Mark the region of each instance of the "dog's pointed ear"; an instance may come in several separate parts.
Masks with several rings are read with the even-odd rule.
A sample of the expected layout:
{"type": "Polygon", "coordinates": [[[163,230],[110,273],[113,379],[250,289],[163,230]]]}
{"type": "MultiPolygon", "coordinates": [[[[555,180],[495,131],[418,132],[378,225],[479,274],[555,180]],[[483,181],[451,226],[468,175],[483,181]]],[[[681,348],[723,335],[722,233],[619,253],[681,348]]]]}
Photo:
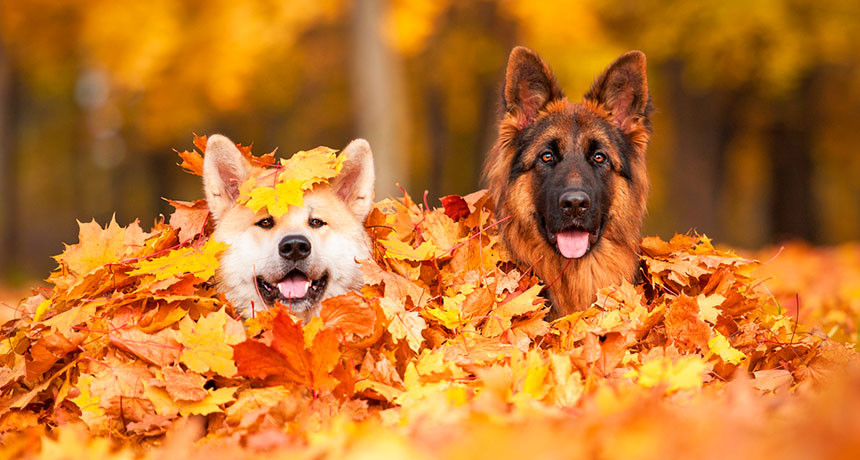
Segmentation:
{"type": "Polygon", "coordinates": [[[231,206],[232,207],[239,195],[239,185],[250,176],[251,164],[242,154],[233,142],[223,135],[216,135],[209,137],[206,147],[204,159],[203,176],[204,189],[208,205],[214,218],[217,222],[231,206]]]}
{"type": "Polygon", "coordinates": [[[550,101],[564,97],[563,93],[558,85],[550,68],[535,52],[526,47],[518,46],[512,50],[507,63],[504,93],[504,107],[507,112],[519,119],[521,127],[530,124],[536,117],[539,111],[550,101]]]}
{"type": "Polygon", "coordinates": [[[634,50],[623,54],[608,67],[601,76],[596,79],[589,92],[585,94],[584,99],[599,104],[609,111],[611,119],[621,130],[628,133],[638,127],[647,126],[651,108],[650,99],[647,82],[646,63],[646,56],[640,51],[634,50]]]}
{"type": "Polygon", "coordinates": [[[366,217],[372,207],[375,178],[373,156],[369,143],[363,139],[355,139],[341,153],[347,157],[340,173],[331,181],[332,188],[341,200],[343,200],[354,214],[362,220],[366,217]]]}

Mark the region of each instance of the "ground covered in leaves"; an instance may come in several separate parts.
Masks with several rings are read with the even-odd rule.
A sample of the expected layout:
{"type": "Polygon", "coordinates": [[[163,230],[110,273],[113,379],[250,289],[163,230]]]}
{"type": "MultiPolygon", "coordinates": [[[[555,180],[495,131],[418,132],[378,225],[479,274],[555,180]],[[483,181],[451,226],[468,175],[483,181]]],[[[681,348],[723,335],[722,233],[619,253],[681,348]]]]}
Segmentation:
{"type": "MultiPolygon", "coordinates": [[[[477,456],[568,458],[575,455],[604,458],[771,456],[799,458],[860,455],[860,407],[860,375],[855,371],[860,305],[860,249],[850,246],[820,253],[794,244],[766,264],[717,248],[704,236],[677,235],[670,240],[642,239],[642,284],[606,287],[588,310],[551,320],[536,276],[508,262],[485,192],[448,197],[436,209],[407,197],[379,201],[366,222],[374,243],[374,260],[363,263],[367,285],[361,291],[325,301],[320,317],[302,326],[284,308],[259,312],[244,322],[210,284],[222,245],[209,239],[206,202],[172,202],[177,212],[147,232],[139,225],[81,223],[79,243],[67,246],[49,283],[16,306],[15,317],[0,327],[0,458],[337,458],[346,457],[473,458],[477,456]]],[[[182,152],[185,168],[199,171],[200,157],[194,152],[182,152]]],[[[771,259],[775,250],[757,255],[771,259]]]]}

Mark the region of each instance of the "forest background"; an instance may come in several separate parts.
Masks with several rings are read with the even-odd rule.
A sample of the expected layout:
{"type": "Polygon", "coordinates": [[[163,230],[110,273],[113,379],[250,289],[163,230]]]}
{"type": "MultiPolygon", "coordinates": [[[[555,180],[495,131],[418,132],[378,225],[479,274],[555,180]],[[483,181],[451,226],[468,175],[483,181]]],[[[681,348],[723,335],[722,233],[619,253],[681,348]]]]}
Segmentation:
{"type": "Polygon", "coordinates": [[[653,183],[645,234],[667,237],[693,229],[708,234],[718,243],[751,249],[799,238],[819,245],[860,239],[860,2],[807,0],[607,1],[510,0],[490,1],[407,0],[231,1],[13,0],[0,3],[0,284],[23,286],[47,274],[65,242],[76,240],[77,220],[106,223],[115,212],[121,225],[139,218],[145,226],[171,210],[162,197],[191,200],[203,197],[199,179],[181,172],[173,150],[191,149],[192,134],[222,133],[263,153],[277,147],[284,154],[321,145],[341,148],[353,137],[367,137],[375,153],[378,179],[377,198],[398,194],[397,183],[417,197],[426,189],[432,207],[440,196],[478,190],[481,163],[495,136],[504,67],[509,50],[518,43],[534,48],[552,66],[568,97],[577,101],[601,70],[626,49],[642,49],[649,58],[649,84],[657,110],[648,164],[653,183]]]}

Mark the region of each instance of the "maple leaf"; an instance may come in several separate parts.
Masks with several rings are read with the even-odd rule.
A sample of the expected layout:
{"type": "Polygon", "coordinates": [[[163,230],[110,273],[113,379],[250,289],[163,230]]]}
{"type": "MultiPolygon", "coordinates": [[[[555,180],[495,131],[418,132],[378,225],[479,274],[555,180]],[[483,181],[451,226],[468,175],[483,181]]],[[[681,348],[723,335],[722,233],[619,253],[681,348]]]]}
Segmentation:
{"type": "Polygon", "coordinates": [[[246,199],[245,205],[256,213],[261,209],[266,208],[268,213],[277,219],[288,212],[290,206],[303,206],[303,182],[295,179],[290,179],[282,182],[278,182],[274,187],[260,186],[253,187],[247,196],[240,196],[240,199],[246,199]]]}
{"type": "Polygon", "coordinates": [[[164,329],[153,334],[147,333],[137,327],[119,327],[111,330],[110,339],[112,344],[158,366],[165,366],[175,362],[179,359],[181,349],[176,331],[171,329],[164,329]]]}
{"type": "Polygon", "coordinates": [[[302,151],[298,152],[288,159],[281,159],[279,170],[272,171],[274,181],[271,186],[257,183],[257,178],[252,177],[244,181],[239,187],[240,195],[238,201],[243,203],[255,213],[264,208],[275,218],[279,218],[288,212],[290,206],[303,206],[303,192],[309,190],[317,184],[324,183],[335,177],[341,170],[346,159],[344,155],[337,155],[335,150],[324,147],[319,147],[310,151],[302,151]]]}
{"type": "Polygon", "coordinates": [[[667,332],[681,347],[697,347],[700,349],[706,349],[708,340],[711,338],[711,328],[703,321],[699,317],[699,307],[696,300],[685,295],[681,295],[676,301],[670,304],[666,316],[665,321],[667,332]]]}
{"type": "Polygon", "coordinates": [[[177,209],[170,216],[169,224],[173,227],[179,229],[179,234],[180,242],[190,241],[199,235],[203,235],[209,215],[209,210],[205,200],[199,200],[192,202],[169,200],[165,200],[177,209]]]}
{"type": "Polygon", "coordinates": [[[539,296],[543,287],[538,284],[515,296],[511,296],[509,300],[498,305],[491,313],[483,329],[483,335],[487,337],[494,337],[511,328],[511,321],[513,317],[526,314],[542,308],[543,304],[539,296]]]}
{"type": "Polygon", "coordinates": [[[422,242],[416,248],[408,243],[395,239],[381,240],[380,243],[385,247],[387,255],[393,258],[403,260],[418,261],[431,260],[436,257],[442,255],[443,251],[436,247],[434,243],[427,241],[422,242]]]}
{"type": "Polygon", "coordinates": [[[233,346],[237,366],[239,375],[261,379],[272,377],[276,380],[287,380],[307,385],[318,391],[330,391],[339,383],[331,374],[340,359],[339,347],[336,333],[332,330],[320,330],[314,336],[310,347],[306,347],[305,338],[301,325],[293,321],[287,312],[279,311],[273,322],[271,346],[255,340],[248,340],[233,346]]]}
{"type": "Polygon", "coordinates": [[[195,151],[183,151],[181,152],[177,151],[176,152],[183,161],[178,165],[190,173],[199,176],[203,176],[203,167],[204,161],[202,155],[195,151]]]}
{"type": "MultiPolygon", "coordinates": [[[[360,338],[372,340],[381,330],[375,309],[360,295],[353,291],[343,295],[326,299],[322,302],[319,316],[326,328],[334,330],[341,334],[349,342],[360,338]]],[[[362,342],[362,346],[368,344],[362,342]]]]}
{"type": "Polygon", "coordinates": [[[703,377],[709,366],[700,357],[691,355],[682,357],[673,362],[667,359],[653,360],[645,363],[637,370],[630,371],[626,376],[635,377],[640,385],[647,388],[658,386],[663,386],[668,394],[681,390],[699,388],[703,385],[703,377]]]}
{"type": "Polygon", "coordinates": [[[72,273],[82,275],[108,264],[120,262],[123,258],[137,247],[143,245],[146,235],[136,221],[132,223],[126,228],[120,227],[113,216],[108,225],[103,229],[94,221],[87,223],[77,222],[80,228],[79,235],[79,243],[71,246],[67,245],[63,254],[54,258],[61,264],[67,266],[72,273]]]}
{"type": "Polygon", "coordinates": [[[427,327],[426,322],[420,316],[418,312],[412,311],[407,311],[402,304],[385,296],[380,301],[380,305],[388,321],[388,330],[395,340],[406,340],[409,346],[414,352],[418,352],[424,340],[422,333],[427,327]]]}
{"type": "Polygon", "coordinates": [[[299,151],[289,158],[281,160],[282,171],[280,180],[295,180],[301,182],[303,190],[308,190],[317,184],[326,182],[335,177],[341,170],[346,160],[346,156],[337,154],[335,150],[323,146],[307,151],[299,151]]]}
{"type": "Polygon", "coordinates": [[[208,240],[201,248],[185,247],[173,250],[162,256],[140,261],[137,268],[129,272],[129,276],[154,275],[156,282],[188,273],[195,275],[199,279],[206,280],[213,276],[219,264],[218,257],[228,246],[224,243],[214,240],[208,240]]]}
{"type": "Polygon", "coordinates": [[[244,330],[239,322],[230,318],[222,309],[201,317],[196,323],[186,316],[179,322],[179,341],[183,346],[179,360],[194,372],[203,373],[211,371],[226,377],[233,376],[237,371],[233,358],[233,350],[231,346],[242,342],[245,338],[244,330]]]}
{"type": "Polygon", "coordinates": [[[740,364],[746,357],[746,355],[740,351],[732,347],[728,340],[724,335],[717,333],[713,338],[708,341],[709,350],[720,357],[725,362],[731,364],[740,364]]]}
{"type": "Polygon", "coordinates": [[[467,202],[460,195],[450,195],[440,198],[440,200],[443,205],[446,215],[455,221],[467,216],[471,213],[467,202]]]}

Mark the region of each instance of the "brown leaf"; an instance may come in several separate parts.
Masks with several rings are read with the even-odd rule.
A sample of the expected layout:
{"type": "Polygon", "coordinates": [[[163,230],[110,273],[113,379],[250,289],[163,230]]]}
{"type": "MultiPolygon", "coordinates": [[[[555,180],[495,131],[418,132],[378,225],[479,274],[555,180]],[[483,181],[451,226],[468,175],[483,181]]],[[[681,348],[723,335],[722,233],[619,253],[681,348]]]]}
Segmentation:
{"type": "Polygon", "coordinates": [[[320,312],[320,317],[327,328],[338,331],[346,340],[351,342],[357,339],[367,339],[382,333],[382,326],[378,321],[376,309],[360,295],[352,291],[343,295],[323,300],[320,312]]]}
{"type": "Polygon", "coordinates": [[[179,229],[179,236],[180,242],[184,242],[192,240],[198,235],[202,235],[209,216],[209,211],[208,206],[205,200],[198,200],[193,202],[166,200],[176,209],[170,216],[169,224],[173,227],[179,229]]]}
{"type": "Polygon", "coordinates": [[[668,334],[680,348],[685,349],[697,348],[703,350],[707,350],[707,343],[711,336],[711,328],[703,321],[698,318],[698,314],[699,308],[696,299],[682,294],[678,299],[669,305],[665,320],[666,329],[668,334]]]}

